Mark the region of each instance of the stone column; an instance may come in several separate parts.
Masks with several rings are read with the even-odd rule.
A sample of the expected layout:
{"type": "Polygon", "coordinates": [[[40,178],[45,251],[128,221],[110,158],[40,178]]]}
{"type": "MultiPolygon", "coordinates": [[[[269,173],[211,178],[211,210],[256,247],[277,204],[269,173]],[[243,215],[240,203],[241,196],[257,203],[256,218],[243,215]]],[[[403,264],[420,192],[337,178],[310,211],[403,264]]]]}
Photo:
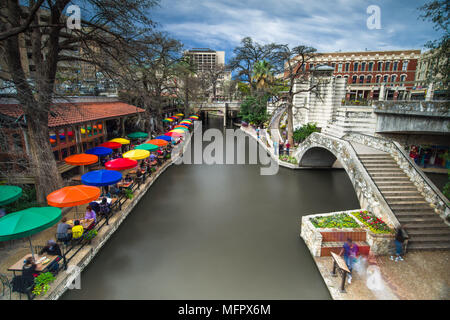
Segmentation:
{"type": "Polygon", "coordinates": [[[433,83],[430,83],[426,91],[425,101],[431,101],[433,98],[433,94],[434,92],[433,87],[433,83]]]}
{"type": "Polygon", "coordinates": [[[225,103],[224,110],[224,127],[228,126],[227,125],[227,115],[228,103],[225,103]]]}
{"type": "Polygon", "coordinates": [[[385,85],[383,84],[380,85],[379,94],[379,99],[377,100],[382,101],[384,100],[385,90],[385,85]]]}

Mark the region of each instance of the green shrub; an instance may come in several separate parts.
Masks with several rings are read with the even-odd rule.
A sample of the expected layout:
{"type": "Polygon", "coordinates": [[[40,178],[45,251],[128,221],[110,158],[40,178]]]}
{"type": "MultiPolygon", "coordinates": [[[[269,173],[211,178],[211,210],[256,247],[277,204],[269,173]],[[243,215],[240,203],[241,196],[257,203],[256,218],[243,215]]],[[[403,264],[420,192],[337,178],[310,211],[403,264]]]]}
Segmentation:
{"type": "Polygon", "coordinates": [[[41,273],[38,277],[34,278],[35,285],[33,290],[32,293],[37,296],[44,295],[46,294],[49,288],[49,283],[53,282],[56,279],[51,272],[47,272],[45,273],[41,273]]]}
{"type": "Polygon", "coordinates": [[[310,135],[315,132],[319,132],[319,129],[318,129],[316,124],[314,123],[308,123],[299,128],[295,129],[293,134],[293,138],[295,142],[299,143],[303,141],[310,135]]]}

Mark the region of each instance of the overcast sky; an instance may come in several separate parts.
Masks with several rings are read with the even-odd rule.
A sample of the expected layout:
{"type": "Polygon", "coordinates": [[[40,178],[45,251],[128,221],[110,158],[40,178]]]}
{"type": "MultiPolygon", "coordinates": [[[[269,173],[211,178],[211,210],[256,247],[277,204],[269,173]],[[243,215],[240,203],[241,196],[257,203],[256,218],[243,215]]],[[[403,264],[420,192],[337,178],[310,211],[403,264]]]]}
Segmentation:
{"type": "Polygon", "coordinates": [[[303,44],[313,46],[321,52],[372,50],[405,49],[422,49],[428,40],[435,39],[438,35],[431,24],[420,19],[417,8],[428,1],[405,0],[243,0],[161,0],[160,6],[153,10],[152,18],[159,23],[160,27],[185,44],[186,49],[195,48],[208,48],[226,51],[226,61],[231,57],[233,48],[247,35],[259,42],[265,43],[269,42],[284,43],[295,45],[303,44]],[[369,29],[365,23],[370,15],[366,11],[369,5],[378,5],[381,10],[381,30],[369,29]]]}

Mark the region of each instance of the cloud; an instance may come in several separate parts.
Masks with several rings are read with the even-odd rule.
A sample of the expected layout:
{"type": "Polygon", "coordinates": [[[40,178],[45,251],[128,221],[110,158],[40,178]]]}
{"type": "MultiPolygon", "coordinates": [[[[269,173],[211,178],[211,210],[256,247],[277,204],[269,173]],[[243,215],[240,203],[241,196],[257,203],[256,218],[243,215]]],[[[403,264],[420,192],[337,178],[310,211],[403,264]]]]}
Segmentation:
{"type": "Polygon", "coordinates": [[[246,1],[228,0],[162,0],[161,7],[154,12],[152,18],[160,23],[163,29],[182,41],[188,47],[208,47],[218,50],[226,50],[227,57],[244,36],[249,36],[259,42],[265,43],[272,42],[294,45],[304,44],[312,46],[323,52],[363,50],[380,50],[422,48],[423,44],[436,35],[430,24],[418,19],[419,13],[416,9],[425,2],[401,0],[397,1],[380,0],[376,1],[344,0],[277,0],[250,0],[246,1]],[[380,5],[382,30],[368,30],[366,23],[368,16],[366,8],[371,4],[380,5]]]}

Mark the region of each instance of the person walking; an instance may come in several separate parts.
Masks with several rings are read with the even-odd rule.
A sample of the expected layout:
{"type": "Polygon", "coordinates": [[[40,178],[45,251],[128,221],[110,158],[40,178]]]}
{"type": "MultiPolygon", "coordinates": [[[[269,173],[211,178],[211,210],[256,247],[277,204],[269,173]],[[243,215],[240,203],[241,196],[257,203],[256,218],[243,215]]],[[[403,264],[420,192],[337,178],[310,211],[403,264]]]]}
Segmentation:
{"type": "Polygon", "coordinates": [[[348,276],[348,283],[350,284],[352,279],[352,275],[353,265],[355,261],[358,254],[359,250],[358,246],[354,243],[352,241],[349,237],[346,242],[344,244],[342,249],[341,250],[339,255],[344,255],[344,259],[350,272],[348,276]]]}
{"type": "Polygon", "coordinates": [[[280,156],[283,155],[284,147],[283,143],[281,140],[279,143],[279,154],[280,156]]]}

